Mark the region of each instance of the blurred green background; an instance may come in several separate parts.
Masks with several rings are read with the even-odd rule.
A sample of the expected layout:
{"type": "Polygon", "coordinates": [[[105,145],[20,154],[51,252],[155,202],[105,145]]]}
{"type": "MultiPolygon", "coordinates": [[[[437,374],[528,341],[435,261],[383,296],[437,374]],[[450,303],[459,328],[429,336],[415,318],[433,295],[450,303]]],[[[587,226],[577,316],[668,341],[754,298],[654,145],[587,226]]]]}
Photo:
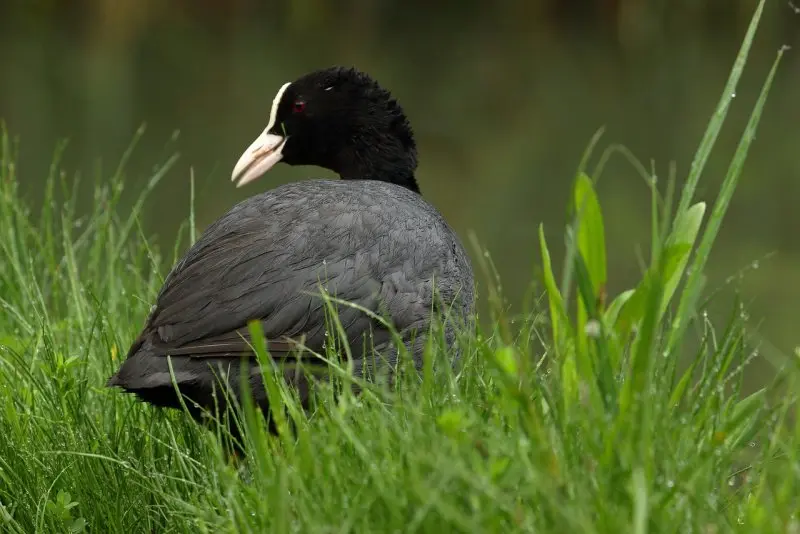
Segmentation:
{"type": "MultiPolygon", "coordinates": [[[[148,203],[144,227],[167,251],[189,209],[189,168],[195,169],[199,226],[204,227],[239,200],[280,183],[329,174],[321,169],[280,167],[253,185],[237,190],[229,183],[230,171],[239,154],[264,127],[274,93],[280,85],[316,67],[350,63],[370,72],[399,98],[414,125],[420,149],[419,179],[425,196],[440,209],[465,240],[471,230],[494,257],[510,307],[518,311],[538,265],[537,225],[543,221],[550,243],[560,247],[570,180],[590,137],[601,125],[606,127],[602,148],[615,141],[627,146],[647,165],[654,158],[658,176],[666,177],[670,160],[675,160],[682,180],[725,81],[757,0],[558,0],[437,2],[360,0],[224,1],[200,0],[4,0],[0,5],[0,116],[20,142],[20,172],[26,197],[37,203],[57,141],[69,138],[64,168],[84,175],[82,194],[89,204],[93,177],[110,175],[138,127],[146,122],[147,130],[127,170],[126,201],[129,207],[155,165],[177,150],[182,156],[148,203]]],[[[800,291],[800,215],[794,210],[800,194],[800,11],[790,1],[770,0],[726,128],[701,183],[700,196],[711,204],[757,93],[780,45],[796,45],[785,58],[736,196],[710,264],[710,291],[745,268],[745,276],[725,289],[728,298],[740,287],[754,323],[781,351],[791,350],[800,339],[793,330],[800,291]]],[[[607,221],[612,295],[627,287],[639,276],[639,255],[648,255],[649,195],[642,178],[622,158],[613,158],[599,185],[607,221]]]]}

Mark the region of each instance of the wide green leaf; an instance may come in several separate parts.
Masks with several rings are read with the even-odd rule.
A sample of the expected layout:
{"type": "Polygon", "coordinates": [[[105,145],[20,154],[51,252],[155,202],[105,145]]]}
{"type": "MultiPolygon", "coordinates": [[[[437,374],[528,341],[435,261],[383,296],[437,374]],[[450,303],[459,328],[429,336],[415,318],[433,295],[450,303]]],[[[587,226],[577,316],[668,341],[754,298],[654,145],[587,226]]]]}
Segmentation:
{"type": "Polygon", "coordinates": [[[664,275],[665,282],[661,313],[663,315],[683,275],[692,249],[696,240],[703,218],[706,206],[703,201],[695,204],[684,213],[679,215],[675,222],[674,228],[664,252],[665,256],[664,275]]]}
{"type": "Polygon", "coordinates": [[[577,241],[579,253],[583,258],[595,294],[599,294],[604,290],[606,282],[606,252],[603,217],[601,208],[591,179],[584,173],[580,173],[576,181],[573,191],[574,208],[578,219],[577,228],[577,241]]]}

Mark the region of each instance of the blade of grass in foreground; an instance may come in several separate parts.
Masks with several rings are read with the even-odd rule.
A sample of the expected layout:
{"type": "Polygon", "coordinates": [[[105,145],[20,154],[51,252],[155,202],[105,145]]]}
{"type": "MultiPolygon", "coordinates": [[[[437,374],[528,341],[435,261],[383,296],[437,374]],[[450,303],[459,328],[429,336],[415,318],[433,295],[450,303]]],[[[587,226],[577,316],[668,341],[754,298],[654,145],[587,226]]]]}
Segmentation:
{"type": "MultiPolygon", "coordinates": [[[[778,52],[740,140],[739,144],[731,161],[719,194],[715,202],[707,225],[690,268],[685,290],[679,304],[675,321],[672,326],[667,348],[670,353],[676,350],[684,336],[684,332],[690,320],[689,297],[696,293],[702,280],[702,274],[721,225],[724,216],[729,206],[740,177],[749,149],[753,141],[775,75],[786,48],[782,46],[778,52]]],[[[764,4],[761,0],[756,16],[760,16],[760,11],[764,4]]],[[[749,31],[748,36],[752,39],[749,31]]]]}
{"type": "Polygon", "coordinates": [[[698,182],[724,123],[731,103],[736,95],[736,89],[747,61],[749,54],[763,11],[765,0],[760,0],[749,25],[719,101],[693,159],[687,181],[684,186],[676,214],[678,217],[687,210],[694,196],[698,182]]]}

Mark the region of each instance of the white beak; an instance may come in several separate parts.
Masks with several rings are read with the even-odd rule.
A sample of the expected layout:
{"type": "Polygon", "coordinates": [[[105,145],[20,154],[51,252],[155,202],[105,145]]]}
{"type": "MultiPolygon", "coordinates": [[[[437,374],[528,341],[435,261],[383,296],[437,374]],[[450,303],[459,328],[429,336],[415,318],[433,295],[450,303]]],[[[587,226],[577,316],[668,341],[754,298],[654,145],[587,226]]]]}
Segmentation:
{"type": "Polygon", "coordinates": [[[283,158],[282,150],[287,138],[282,136],[268,133],[268,129],[265,129],[242,154],[233,169],[231,180],[236,183],[237,188],[242,186],[262,176],[283,158]]]}

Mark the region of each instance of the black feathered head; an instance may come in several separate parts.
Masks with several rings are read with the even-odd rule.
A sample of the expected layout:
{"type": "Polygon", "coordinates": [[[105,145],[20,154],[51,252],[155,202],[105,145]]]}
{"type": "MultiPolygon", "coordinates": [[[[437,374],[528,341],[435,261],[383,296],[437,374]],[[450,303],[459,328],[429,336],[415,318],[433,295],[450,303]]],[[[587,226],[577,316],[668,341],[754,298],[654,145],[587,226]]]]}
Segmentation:
{"type": "Polygon", "coordinates": [[[366,74],[353,68],[333,67],[309,73],[282,86],[274,97],[267,126],[262,133],[245,151],[235,166],[232,177],[239,187],[260,177],[280,161],[292,165],[315,165],[335,171],[344,179],[369,179],[397,183],[419,193],[414,174],[417,164],[416,148],[411,127],[401,107],[388,91],[366,74]]]}

